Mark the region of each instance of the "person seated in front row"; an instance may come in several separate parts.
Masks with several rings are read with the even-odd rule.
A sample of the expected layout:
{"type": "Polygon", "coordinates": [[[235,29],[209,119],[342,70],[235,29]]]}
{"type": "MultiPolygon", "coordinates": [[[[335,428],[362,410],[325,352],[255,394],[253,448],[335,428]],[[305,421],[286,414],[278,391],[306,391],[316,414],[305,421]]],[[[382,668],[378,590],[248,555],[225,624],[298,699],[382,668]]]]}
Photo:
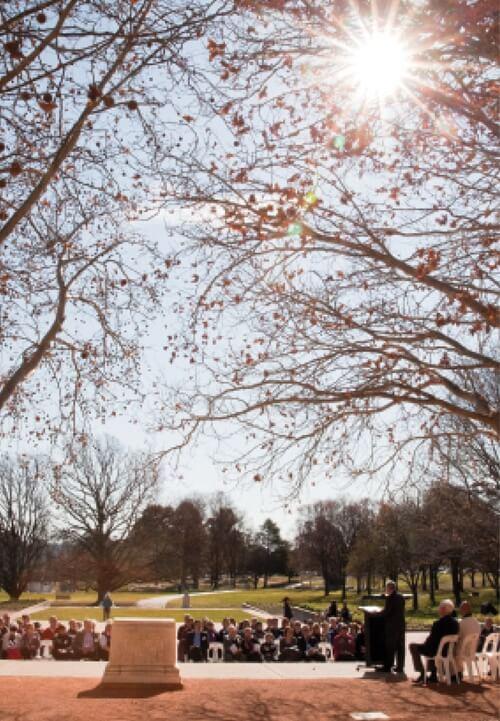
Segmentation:
{"type": "Polygon", "coordinates": [[[239,661],[241,657],[241,639],[237,632],[236,628],[233,624],[228,627],[228,633],[223,642],[224,648],[224,661],[229,662],[239,661]]]}
{"type": "Polygon", "coordinates": [[[99,636],[99,656],[100,660],[108,661],[109,657],[111,644],[112,626],[112,622],[108,621],[105,626],[104,630],[99,636]]]}
{"type": "Polygon", "coordinates": [[[285,631],[285,635],[280,640],[279,645],[280,653],[278,659],[281,662],[296,662],[301,660],[301,653],[298,647],[298,640],[301,636],[299,637],[294,634],[294,630],[289,626],[285,631]]]}
{"type": "MultiPolygon", "coordinates": [[[[420,674],[412,683],[421,684],[425,683],[425,674],[422,656],[426,657],[430,659],[436,655],[441,640],[444,636],[458,634],[459,630],[459,625],[457,619],[452,616],[454,609],[454,605],[452,601],[447,599],[442,601],[438,606],[439,619],[433,623],[430,634],[423,643],[410,643],[409,648],[415,670],[420,674]]],[[[433,660],[429,660],[430,675],[428,679],[431,682],[437,682],[437,677],[436,667],[433,660]]]]}
{"type": "Polygon", "coordinates": [[[94,630],[94,622],[90,619],[86,619],[83,624],[83,630],[78,632],[74,638],[72,644],[72,648],[76,659],[98,660],[99,654],[98,638],[94,630]]]}
{"type": "Polygon", "coordinates": [[[73,640],[74,636],[71,636],[63,624],[59,624],[55,635],[52,642],[52,654],[55,660],[73,660],[75,657],[73,649],[73,640]]]}
{"type": "Polygon", "coordinates": [[[260,652],[262,656],[264,662],[272,662],[276,660],[276,656],[277,646],[274,637],[272,633],[266,633],[264,637],[264,641],[260,646],[260,652]]]}
{"type": "Polygon", "coordinates": [[[326,662],[326,658],[321,652],[318,647],[319,640],[319,636],[312,632],[308,625],[304,625],[302,628],[302,636],[298,638],[298,649],[303,660],[307,661],[322,662],[326,662]]]}
{"type": "Polygon", "coordinates": [[[8,632],[3,637],[3,658],[10,660],[16,660],[22,658],[20,647],[21,645],[21,635],[18,630],[18,628],[15,624],[11,624],[8,632]]]}
{"type": "Polygon", "coordinates": [[[188,633],[186,639],[189,660],[196,662],[207,661],[208,643],[208,636],[206,631],[202,630],[202,623],[197,619],[194,623],[193,630],[188,633]]]}
{"type": "Polygon", "coordinates": [[[25,628],[20,641],[20,650],[23,659],[27,660],[35,658],[38,654],[40,646],[40,640],[39,636],[35,631],[33,623],[28,623],[25,628]]]}
{"type": "Polygon", "coordinates": [[[243,662],[261,662],[262,660],[260,650],[260,646],[256,641],[251,627],[246,627],[243,633],[241,644],[241,655],[239,660],[243,662]]]}
{"type": "Polygon", "coordinates": [[[355,645],[355,641],[351,634],[349,634],[347,625],[341,624],[334,638],[332,645],[333,653],[335,661],[347,661],[354,660],[356,651],[355,645]]]}

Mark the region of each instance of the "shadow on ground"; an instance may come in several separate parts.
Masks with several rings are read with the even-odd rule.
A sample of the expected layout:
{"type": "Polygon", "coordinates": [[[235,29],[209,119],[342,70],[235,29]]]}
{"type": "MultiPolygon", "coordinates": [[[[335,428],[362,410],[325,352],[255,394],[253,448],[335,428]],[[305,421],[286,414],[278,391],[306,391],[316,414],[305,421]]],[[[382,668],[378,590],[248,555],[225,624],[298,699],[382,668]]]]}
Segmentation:
{"type": "Polygon", "coordinates": [[[108,685],[100,684],[94,688],[77,693],[77,698],[82,699],[88,698],[95,699],[126,699],[151,698],[165,694],[177,693],[183,690],[182,687],[174,686],[139,684],[126,684],[108,685]]]}

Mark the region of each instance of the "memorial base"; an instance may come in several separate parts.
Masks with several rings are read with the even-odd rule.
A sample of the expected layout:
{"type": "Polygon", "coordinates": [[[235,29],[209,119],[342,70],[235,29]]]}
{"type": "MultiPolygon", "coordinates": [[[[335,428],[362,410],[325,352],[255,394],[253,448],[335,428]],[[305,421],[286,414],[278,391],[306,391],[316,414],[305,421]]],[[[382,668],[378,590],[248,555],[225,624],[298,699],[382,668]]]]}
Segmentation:
{"type": "Polygon", "coordinates": [[[125,686],[155,687],[171,690],[182,688],[179,671],[175,664],[176,656],[176,625],[174,619],[148,619],[120,618],[113,622],[110,658],[105,670],[101,685],[108,687],[121,687],[125,686]]]}

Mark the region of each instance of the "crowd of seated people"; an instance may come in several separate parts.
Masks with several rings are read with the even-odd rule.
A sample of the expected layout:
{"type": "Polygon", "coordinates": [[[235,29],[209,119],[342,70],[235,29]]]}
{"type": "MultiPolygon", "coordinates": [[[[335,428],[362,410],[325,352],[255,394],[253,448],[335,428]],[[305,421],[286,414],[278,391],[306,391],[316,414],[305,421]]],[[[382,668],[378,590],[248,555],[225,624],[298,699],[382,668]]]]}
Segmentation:
{"type": "Polygon", "coordinates": [[[89,619],[82,621],[70,620],[67,625],[58,621],[57,617],[51,615],[48,625],[44,627],[39,621],[32,622],[29,615],[24,615],[12,622],[8,613],[4,614],[0,620],[0,658],[9,660],[18,659],[31,659],[52,657],[57,660],[108,660],[111,638],[111,623],[107,623],[102,634],[96,631],[95,622],[89,619]]]}
{"type": "Polygon", "coordinates": [[[234,618],[224,618],[220,630],[215,630],[215,624],[207,618],[200,621],[186,615],[177,633],[178,645],[178,661],[207,661],[210,643],[218,643],[222,645],[222,657],[225,662],[268,662],[275,661],[290,662],[303,661],[324,662],[328,660],[324,651],[330,652],[335,661],[346,660],[364,660],[365,642],[363,625],[352,622],[348,624],[336,617],[320,622],[305,623],[285,617],[281,619],[271,618],[264,624],[261,620],[254,618],[237,623],[234,618]],[[323,641],[327,643],[327,647],[322,646],[323,641]]]}

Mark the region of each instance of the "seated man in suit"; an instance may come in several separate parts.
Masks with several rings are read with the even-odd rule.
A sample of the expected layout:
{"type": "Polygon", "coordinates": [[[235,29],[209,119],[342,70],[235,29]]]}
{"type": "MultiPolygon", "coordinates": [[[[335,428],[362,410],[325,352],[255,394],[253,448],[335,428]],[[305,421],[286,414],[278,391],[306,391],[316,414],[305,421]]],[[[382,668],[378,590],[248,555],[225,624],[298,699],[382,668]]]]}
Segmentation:
{"type": "MultiPolygon", "coordinates": [[[[423,643],[412,643],[409,647],[415,670],[420,674],[413,682],[417,684],[423,684],[425,679],[425,672],[421,657],[435,657],[441,640],[444,636],[458,634],[459,630],[459,625],[457,619],[452,616],[454,609],[454,603],[450,600],[443,600],[439,605],[438,611],[440,618],[433,623],[430,634],[423,643]]],[[[434,662],[430,662],[431,673],[428,680],[431,682],[437,682],[436,669],[434,662]]]]}
{"type": "Polygon", "coordinates": [[[194,623],[193,630],[188,633],[186,638],[189,660],[196,662],[207,660],[208,644],[208,635],[206,631],[202,630],[202,623],[197,619],[194,623]]]}

